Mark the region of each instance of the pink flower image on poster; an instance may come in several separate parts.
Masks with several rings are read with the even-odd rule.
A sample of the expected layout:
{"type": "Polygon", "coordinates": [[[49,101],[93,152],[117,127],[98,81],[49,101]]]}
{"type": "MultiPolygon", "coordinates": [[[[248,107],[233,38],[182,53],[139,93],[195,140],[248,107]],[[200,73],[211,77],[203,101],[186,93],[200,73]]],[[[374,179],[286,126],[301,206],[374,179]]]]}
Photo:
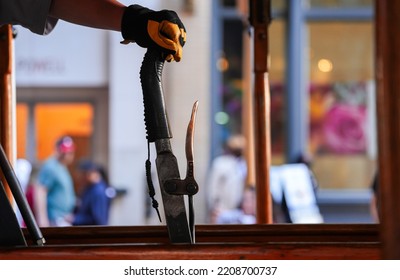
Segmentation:
{"type": "Polygon", "coordinates": [[[327,149],[332,152],[344,154],[363,153],[366,149],[366,110],[365,106],[359,105],[357,106],[348,104],[338,103],[333,105],[326,114],[323,124],[324,141],[327,149]]]}

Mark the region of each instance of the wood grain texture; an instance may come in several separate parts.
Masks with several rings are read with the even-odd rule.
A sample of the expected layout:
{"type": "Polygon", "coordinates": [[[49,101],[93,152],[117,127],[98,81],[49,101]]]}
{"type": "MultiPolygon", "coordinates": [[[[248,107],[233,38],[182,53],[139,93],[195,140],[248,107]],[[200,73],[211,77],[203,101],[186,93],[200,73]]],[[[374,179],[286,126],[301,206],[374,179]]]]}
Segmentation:
{"type": "Polygon", "coordinates": [[[268,259],[279,260],[372,260],[379,259],[380,253],[380,246],[376,243],[361,244],[355,243],[337,243],[323,244],[319,243],[265,244],[228,244],[205,244],[183,245],[163,245],[157,244],[129,245],[125,244],[101,245],[52,246],[17,248],[11,249],[7,248],[0,250],[0,259],[19,260],[64,260],[68,259],[73,260],[99,260],[103,259],[124,260],[175,260],[179,259],[184,260],[238,260],[242,259],[257,260],[264,260],[268,259]]]}
{"type": "Polygon", "coordinates": [[[375,0],[376,13],[375,26],[376,34],[375,38],[376,52],[376,65],[378,137],[378,149],[379,159],[378,163],[379,173],[379,194],[380,208],[381,236],[383,244],[383,258],[388,259],[400,259],[400,224],[399,220],[400,206],[400,178],[399,174],[400,158],[400,58],[400,39],[398,35],[400,32],[400,26],[399,22],[400,14],[400,2],[387,0],[375,0]]]}
{"type": "MultiPolygon", "coordinates": [[[[13,100],[15,92],[13,88],[12,77],[13,51],[13,42],[12,29],[11,25],[2,25],[0,28],[0,120],[0,142],[8,158],[12,160],[14,158],[12,138],[12,124],[13,100]]],[[[2,173],[0,172],[2,181],[8,198],[12,202],[11,192],[5,179],[2,173]]]]}
{"type": "Polygon", "coordinates": [[[145,259],[274,259],[278,260],[293,259],[336,259],[340,260],[353,259],[379,259],[381,250],[378,226],[370,224],[360,225],[321,225],[228,225],[224,226],[212,225],[200,225],[196,227],[196,235],[197,243],[192,245],[174,245],[170,244],[165,226],[102,227],[43,228],[42,232],[48,242],[42,247],[31,246],[27,247],[1,248],[0,253],[0,259],[145,259]]]}

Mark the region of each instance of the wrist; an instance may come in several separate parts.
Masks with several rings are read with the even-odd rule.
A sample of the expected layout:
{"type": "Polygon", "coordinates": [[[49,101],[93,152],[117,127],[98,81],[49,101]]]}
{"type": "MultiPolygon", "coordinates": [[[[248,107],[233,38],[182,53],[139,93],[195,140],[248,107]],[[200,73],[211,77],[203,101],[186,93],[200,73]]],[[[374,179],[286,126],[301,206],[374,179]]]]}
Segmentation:
{"type": "Polygon", "coordinates": [[[138,39],[143,38],[147,35],[147,30],[141,26],[147,26],[147,20],[143,19],[142,15],[153,11],[149,9],[136,4],[134,5],[127,6],[124,10],[121,21],[121,33],[123,38],[128,41],[133,41],[137,42],[138,39]]]}

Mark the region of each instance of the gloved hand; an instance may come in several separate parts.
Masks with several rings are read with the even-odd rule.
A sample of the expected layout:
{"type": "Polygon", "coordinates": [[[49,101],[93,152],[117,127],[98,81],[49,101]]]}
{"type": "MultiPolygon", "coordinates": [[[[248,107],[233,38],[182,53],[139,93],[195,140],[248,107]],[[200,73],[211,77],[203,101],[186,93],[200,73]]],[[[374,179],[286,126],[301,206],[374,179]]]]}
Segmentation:
{"type": "Polygon", "coordinates": [[[173,11],[166,10],[158,11],[154,11],[139,5],[131,5],[126,8],[122,18],[121,27],[122,37],[125,39],[122,43],[136,42],[140,46],[146,48],[157,48],[164,52],[167,61],[171,61],[173,60],[180,61],[182,57],[182,47],[184,46],[186,39],[186,31],[184,26],[177,14],[173,11]]]}

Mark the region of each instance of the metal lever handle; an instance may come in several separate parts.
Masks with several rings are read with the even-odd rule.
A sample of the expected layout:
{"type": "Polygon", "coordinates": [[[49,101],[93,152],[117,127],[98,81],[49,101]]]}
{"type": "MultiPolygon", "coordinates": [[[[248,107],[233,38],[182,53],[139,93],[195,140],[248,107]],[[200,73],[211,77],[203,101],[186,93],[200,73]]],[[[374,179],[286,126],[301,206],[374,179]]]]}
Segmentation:
{"type": "MultiPolygon", "coordinates": [[[[156,161],[157,173],[159,181],[168,231],[170,239],[172,243],[194,243],[194,216],[192,194],[189,195],[189,222],[187,218],[186,207],[182,194],[189,194],[185,192],[171,194],[168,190],[175,180],[180,185],[182,180],[180,178],[177,160],[172,151],[170,140],[172,137],[167,116],[161,81],[162,72],[164,64],[164,60],[163,56],[159,51],[152,49],[148,49],[143,61],[140,73],[140,77],[143,91],[144,104],[145,110],[145,122],[148,142],[155,142],[157,154],[156,161]]],[[[193,135],[195,114],[192,113],[192,119],[188,129],[189,137],[186,139],[191,139],[186,145],[188,164],[187,179],[194,183],[195,189],[191,194],[197,192],[198,187],[193,177],[193,135]]],[[[195,104],[194,113],[197,109],[197,104],[195,104]]]]}
{"type": "Polygon", "coordinates": [[[140,77],[143,93],[145,123],[147,132],[147,138],[150,143],[160,139],[168,139],[172,137],[165,105],[161,81],[164,64],[164,59],[162,54],[158,51],[154,49],[148,49],[144,57],[140,71],[140,77]]]}

